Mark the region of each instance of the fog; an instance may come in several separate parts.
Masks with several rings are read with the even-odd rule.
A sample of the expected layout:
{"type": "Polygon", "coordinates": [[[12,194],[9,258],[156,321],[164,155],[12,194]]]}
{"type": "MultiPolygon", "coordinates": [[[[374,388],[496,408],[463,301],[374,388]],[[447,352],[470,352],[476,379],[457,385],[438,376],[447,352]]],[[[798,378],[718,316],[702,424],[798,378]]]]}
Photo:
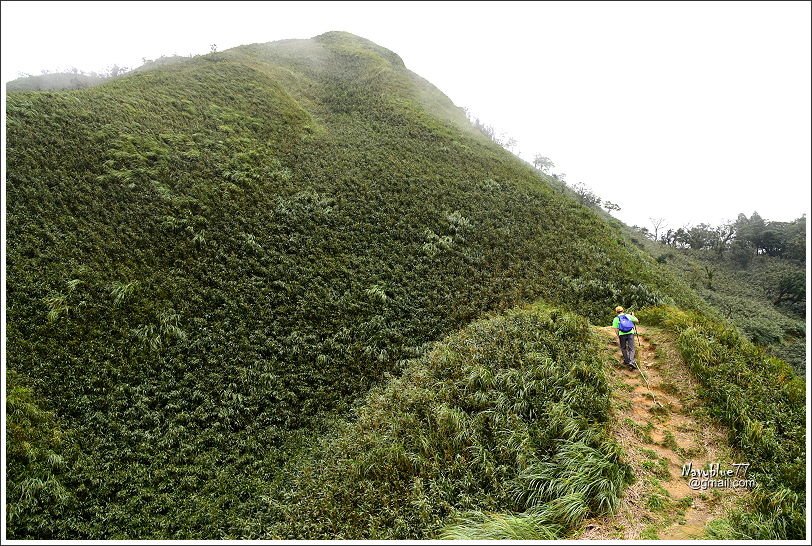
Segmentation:
{"type": "Polygon", "coordinates": [[[408,68],[435,84],[456,103],[518,142],[515,152],[530,162],[537,152],[552,159],[569,184],[583,182],[600,196],[622,206],[615,215],[629,224],[650,225],[649,217],[664,217],[671,226],[721,221],[756,210],[767,219],[789,220],[809,211],[811,176],[810,3],[708,3],[365,3],[287,3],[7,2],[2,4],[2,75],[5,82],[20,75],[77,68],[101,73],[113,65],[134,67],[163,55],[206,54],[214,43],[219,51],[244,44],[314,36],[333,29],[356,33],[400,54],[408,68]]]}

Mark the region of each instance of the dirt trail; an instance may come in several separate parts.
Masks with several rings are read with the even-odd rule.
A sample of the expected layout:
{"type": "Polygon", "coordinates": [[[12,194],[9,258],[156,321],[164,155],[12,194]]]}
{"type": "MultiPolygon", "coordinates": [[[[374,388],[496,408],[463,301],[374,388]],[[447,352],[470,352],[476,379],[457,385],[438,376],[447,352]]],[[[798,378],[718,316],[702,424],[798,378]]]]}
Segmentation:
{"type": "Polygon", "coordinates": [[[614,329],[609,327],[598,329],[607,342],[606,349],[613,354],[616,363],[608,373],[613,389],[614,422],[613,433],[626,452],[636,480],[628,489],[615,516],[587,520],[580,539],[702,539],[707,522],[721,516],[726,509],[740,501],[746,489],[692,489],[682,473],[684,464],[691,463],[696,470],[710,463],[721,463],[723,468],[742,460],[734,454],[728,444],[726,430],[705,415],[703,405],[697,397],[697,385],[676,349],[673,338],[666,331],[640,328],[637,346],[637,362],[647,378],[648,385],[639,371],[629,371],[623,364],[614,329]]]}

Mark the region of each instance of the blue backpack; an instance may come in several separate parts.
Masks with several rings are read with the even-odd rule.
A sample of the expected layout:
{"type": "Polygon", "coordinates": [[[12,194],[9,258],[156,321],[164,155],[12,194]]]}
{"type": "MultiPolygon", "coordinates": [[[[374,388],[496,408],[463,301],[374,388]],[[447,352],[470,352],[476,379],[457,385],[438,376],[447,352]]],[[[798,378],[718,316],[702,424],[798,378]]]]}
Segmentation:
{"type": "Polygon", "coordinates": [[[624,333],[631,332],[634,328],[634,324],[624,313],[619,316],[619,330],[624,333]]]}

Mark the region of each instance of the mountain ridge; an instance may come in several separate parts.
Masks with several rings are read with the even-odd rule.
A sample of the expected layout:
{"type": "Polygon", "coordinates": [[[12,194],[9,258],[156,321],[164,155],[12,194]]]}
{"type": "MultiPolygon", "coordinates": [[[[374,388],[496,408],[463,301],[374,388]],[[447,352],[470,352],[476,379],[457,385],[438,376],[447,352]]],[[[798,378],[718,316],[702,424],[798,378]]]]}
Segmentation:
{"type": "Polygon", "coordinates": [[[149,538],[261,537],[271,526],[267,486],[281,481],[283,469],[335,420],[348,419],[370,390],[399,374],[434,343],[482,317],[539,299],[597,323],[608,319],[618,301],[636,308],[667,303],[694,310],[709,309],[682,281],[633,244],[616,223],[581,205],[545,177],[467,125],[460,110],[441,92],[406,69],[398,55],[347,33],[328,33],[312,39],[243,46],[116,78],[96,87],[75,91],[8,94],[7,204],[7,366],[19,391],[23,415],[41,424],[31,450],[10,461],[9,490],[21,494],[9,511],[9,537],[149,538]]]}

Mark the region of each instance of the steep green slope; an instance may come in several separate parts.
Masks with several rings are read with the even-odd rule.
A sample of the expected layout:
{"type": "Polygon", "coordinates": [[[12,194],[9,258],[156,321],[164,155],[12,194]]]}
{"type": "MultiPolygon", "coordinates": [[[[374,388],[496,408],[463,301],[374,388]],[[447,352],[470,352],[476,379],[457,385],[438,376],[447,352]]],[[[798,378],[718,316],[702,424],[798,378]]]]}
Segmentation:
{"type": "Polygon", "coordinates": [[[774,355],[790,363],[802,378],[806,369],[805,276],[805,262],[765,255],[747,257],[747,264],[739,263],[735,252],[726,252],[723,256],[715,250],[678,249],[648,240],[639,234],[630,235],[643,248],[687,282],[696,293],[705,300],[717,318],[730,321],[744,333],[750,341],[768,349],[774,355]],[[783,290],[788,290],[797,301],[782,301],[783,290]]]}
{"type": "MultiPolygon", "coordinates": [[[[665,303],[698,308],[702,303],[685,285],[628,242],[602,218],[553,188],[523,163],[466,126],[463,115],[441,93],[407,70],[395,54],[350,34],[329,33],[318,38],[248,46],[121,77],[94,88],[76,91],[9,93],[7,105],[7,347],[8,363],[65,436],[59,448],[64,464],[60,476],[65,492],[56,517],[45,516],[46,500],[17,511],[10,499],[9,537],[188,538],[254,535],[263,525],[268,490],[291,455],[324,429],[323,418],[343,414],[388,372],[400,373],[400,362],[487,312],[539,299],[603,322],[617,302],[638,306],[665,303]]],[[[9,474],[15,488],[27,473],[9,474]]]]}
{"type": "Polygon", "coordinates": [[[799,375],[804,376],[806,368],[806,326],[802,303],[801,312],[787,306],[774,305],[775,295],[781,288],[782,279],[796,277],[801,284],[805,284],[805,265],[787,260],[762,256],[758,257],[745,269],[737,268],[728,260],[720,259],[709,253],[689,251],[685,256],[669,261],[670,265],[682,269],[698,294],[720,311],[721,315],[733,322],[752,342],[769,349],[771,353],[791,364],[799,375]],[[709,281],[708,270],[713,279],[709,281]]]}

